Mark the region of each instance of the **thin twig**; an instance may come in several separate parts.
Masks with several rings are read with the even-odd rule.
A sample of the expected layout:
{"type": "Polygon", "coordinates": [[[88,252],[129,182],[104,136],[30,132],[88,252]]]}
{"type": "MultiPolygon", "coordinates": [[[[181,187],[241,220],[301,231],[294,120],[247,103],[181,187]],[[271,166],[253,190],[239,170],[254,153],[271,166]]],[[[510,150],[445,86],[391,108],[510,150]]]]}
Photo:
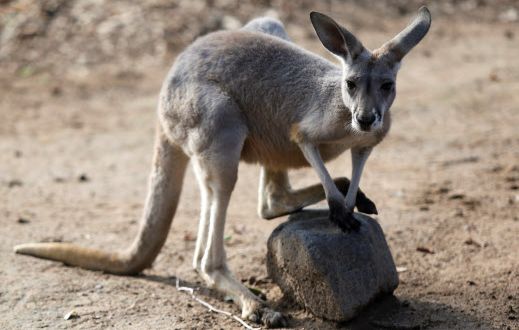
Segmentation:
{"type": "Polygon", "coordinates": [[[253,327],[246,322],[242,319],[235,315],[229,312],[218,309],[213,306],[207,302],[195,296],[194,291],[196,289],[184,286],[180,286],[180,282],[178,277],[176,277],[176,286],[177,290],[189,293],[192,299],[193,299],[199,303],[204,306],[211,312],[222,314],[228,317],[230,317],[238,322],[247,329],[252,330],[259,330],[262,328],[257,328],[253,327]]]}

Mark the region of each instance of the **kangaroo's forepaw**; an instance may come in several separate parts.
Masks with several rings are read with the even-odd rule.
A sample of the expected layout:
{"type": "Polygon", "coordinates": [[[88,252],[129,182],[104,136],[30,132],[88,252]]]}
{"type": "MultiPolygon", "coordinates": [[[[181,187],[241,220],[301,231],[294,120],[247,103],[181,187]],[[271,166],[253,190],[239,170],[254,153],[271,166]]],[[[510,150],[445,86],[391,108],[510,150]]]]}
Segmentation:
{"type": "Polygon", "coordinates": [[[288,326],[288,320],[286,316],[279,312],[277,312],[267,307],[263,307],[258,309],[251,313],[248,317],[249,320],[256,323],[265,325],[268,328],[280,328],[288,326]]]}
{"type": "Polygon", "coordinates": [[[354,218],[353,212],[348,210],[343,203],[333,200],[328,201],[329,205],[329,218],[331,222],[337,224],[343,232],[348,232],[352,230],[357,231],[360,227],[360,222],[354,218]]]}

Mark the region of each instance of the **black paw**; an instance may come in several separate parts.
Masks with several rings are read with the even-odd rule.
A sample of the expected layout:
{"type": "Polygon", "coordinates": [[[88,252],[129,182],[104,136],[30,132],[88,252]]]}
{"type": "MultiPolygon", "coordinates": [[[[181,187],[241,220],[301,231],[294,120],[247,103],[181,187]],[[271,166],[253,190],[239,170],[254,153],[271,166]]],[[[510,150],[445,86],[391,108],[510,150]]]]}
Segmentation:
{"type": "Polygon", "coordinates": [[[353,212],[347,210],[342,201],[329,200],[328,202],[330,211],[329,212],[329,218],[331,222],[339,226],[340,229],[344,232],[349,232],[353,230],[357,232],[360,227],[360,222],[353,217],[353,212]]]}
{"type": "Polygon", "coordinates": [[[334,181],[338,189],[343,195],[344,196],[346,196],[350,184],[350,180],[345,177],[341,177],[339,178],[335,178],[334,181]]]}
{"type": "Polygon", "coordinates": [[[288,318],[284,315],[269,308],[265,307],[258,310],[254,313],[249,316],[249,320],[256,323],[265,325],[265,327],[270,328],[284,328],[288,327],[288,318]]]}
{"type": "MultiPolygon", "coordinates": [[[[359,187],[359,189],[356,198],[356,206],[358,211],[367,214],[378,214],[378,211],[374,202],[365,195],[359,187]]],[[[336,178],[334,181],[340,192],[345,196],[346,196],[350,184],[350,180],[344,177],[336,178]]]]}

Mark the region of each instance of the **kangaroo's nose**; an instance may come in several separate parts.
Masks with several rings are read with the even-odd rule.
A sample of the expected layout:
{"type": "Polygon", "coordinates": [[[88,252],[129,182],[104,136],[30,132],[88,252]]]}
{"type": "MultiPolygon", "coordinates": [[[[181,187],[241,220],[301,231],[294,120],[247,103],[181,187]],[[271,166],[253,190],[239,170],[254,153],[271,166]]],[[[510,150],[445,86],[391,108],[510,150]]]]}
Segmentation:
{"type": "Polygon", "coordinates": [[[357,122],[360,124],[361,128],[365,129],[369,129],[371,125],[372,125],[376,118],[374,114],[372,113],[362,113],[356,115],[357,122]]]}

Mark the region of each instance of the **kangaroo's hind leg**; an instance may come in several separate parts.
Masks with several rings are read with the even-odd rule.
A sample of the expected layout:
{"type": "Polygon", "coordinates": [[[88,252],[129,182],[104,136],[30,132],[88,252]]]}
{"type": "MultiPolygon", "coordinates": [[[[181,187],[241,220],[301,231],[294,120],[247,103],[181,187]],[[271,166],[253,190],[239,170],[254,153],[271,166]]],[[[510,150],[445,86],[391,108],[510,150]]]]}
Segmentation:
{"type": "MultiPolygon", "coordinates": [[[[273,170],[262,166],[260,175],[258,213],[261,217],[267,219],[271,219],[297,211],[307,206],[317,203],[325,198],[324,190],[321,184],[317,184],[296,190],[292,190],[289,180],[287,171],[281,170],[273,170]]],[[[361,212],[369,214],[376,214],[377,210],[375,205],[363,192],[359,190],[356,200],[356,207],[361,212]]],[[[349,188],[350,182],[347,178],[336,178],[334,181],[340,191],[345,195],[349,188]]]]}
{"type": "Polygon", "coordinates": [[[192,162],[193,167],[199,187],[200,191],[201,204],[200,217],[196,243],[193,260],[193,268],[199,272],[202,272],[202,260],[208,238],[210,211],[211,202],[213,198],[213,193],[210,187],[207,179],[207,175],[201,166],[200,159],[194,158],[192,162]]]}
{"type": "Polygon", "coordinates": [[[247,133],[247,127],[242,121],[242,117],[239,109],[230,98],[220,95],[212,95],[207,89],[203,97],[211,97],[211,102],[200,102],[201,105],[210,106],[211,119],[200,124],[196,129],[203,130],[203,134],[193,134],[196,138],[191,158],[196,177],[201,189],[202,201],[202,207],[199,234],[195,255],[194,265],[209,287],[213,288],[232,298],[242,308],[242,317],[271,326],[286,326],[286,320],[283,315],[268,308],[265,302],[257,297],[240,282],[235,277],[229,269],[227,264],[224,243],[224,230],[227,210],[232,192],[236,183],[241,153],[247,133]]]}
{"type": "MultiPolygon", "coordinates": [[[[199,155],[192,158],[195,164],[196,174],[205,190],[209,191],[209,219],[201,219],[201,226],[205,226],[204,222],[208,222],[206,241],[199,248],[205,247],[200,265],[200,273],[209,286],[218,290],[231,297],[242,308],[242,316],[254,321],[263,323],[269,326],[281,326],[286,322],[282,314],[273,311],[266,307],[264,302],[251,293],[240,281],[236,279],[227,266],[224,245],[224,229],[227,209],[232,191],[235,185],[241,148],[241,144],[237,146],[221,143],[221,137],[217,137],[219,141],[215,142],[219,146],[209,151],[209,155],[199,155]]],[[[203,228],[198,232],[204,232],[203,228]]]]}

